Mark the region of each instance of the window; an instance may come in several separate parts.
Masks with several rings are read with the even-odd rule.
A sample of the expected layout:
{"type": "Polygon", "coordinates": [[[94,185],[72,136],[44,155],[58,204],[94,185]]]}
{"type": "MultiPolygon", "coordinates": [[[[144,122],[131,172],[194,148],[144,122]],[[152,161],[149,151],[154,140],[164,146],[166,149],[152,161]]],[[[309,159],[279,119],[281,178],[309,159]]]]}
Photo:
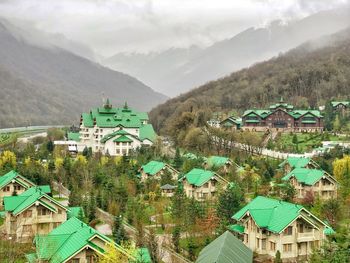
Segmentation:
{"type": "Polygon", "coordinates": [[[284,231],[284,233],[283,231],[284,235],[292,235],[293,233],[293,227],[292,226],[288,226],[284,231]]]}
{"type": "Polygon", "coordinates": [[[24,211],[23,216],[25,218],[33,217],[32,216],[32,210],[26,210],[28,211],[24,211]]]}
{"type": "Polygon", "coordinates": [[[275,251],[276,249],[276,243],[270,241],[270,249],[271,251],[275,251]]]}
{"type": "Polygon", "coordinates": [[[261,244],[262,250],[266,250],[266,239],[262,239],[261,242],[261,244]]]}
{"type": "Polygon", "coordinates": [[[248,243],[248,236],[249,238],[248,234],[244,234],[244,242],[247,243],[248,243]]]}
{"type": "Polygon", "coordinates": [[[91,255],[86,257],[87,263],[93,263],[97,261],[94,260],[94,256],[91,255]]]}
{"type": "Polygon", "coordinates": [[[72,263],[80,263],[80,259],[78,257],[77,259],[73,259],[69,262],[72,263]]]}
{"type": "Polygon", "coordinates": [[[208,183],[205,183],[203,187],[206,188],[208,188],[208,183]]]}
{"type": "Polygon", "coordinates": [[[23,228],[23,232],[30,233],[32,232],[32,226],[30,225],[24,225],[23,228]]]}
{"type": "Polygon", "coordinates": [[[9,192],[10,190],[10,186],[7,186],[4,188],[4,192],[9,192]]]}
{"type": "Polygon", "coordinates": [[[291,252],[292,250],[292,244],[283,244],[283,252],[291,252]]]}
{"type": "Polygon", "coordinates": [[[14,185],[14,191],[18,191],[21,190],[21,186],[19,185],[14,185]]]}
{"type": "Polygon", "coordinates": [[[256,238],[256,248],[260,248],[260,239],[258,238],[256,238]]]}
{"type": "Polygon", "coordinates": [[[48,209],[44,208],[39,208],[38,211],[38,215],[41,216],[45,216],[50,214],[50,211],[48,209]]]}

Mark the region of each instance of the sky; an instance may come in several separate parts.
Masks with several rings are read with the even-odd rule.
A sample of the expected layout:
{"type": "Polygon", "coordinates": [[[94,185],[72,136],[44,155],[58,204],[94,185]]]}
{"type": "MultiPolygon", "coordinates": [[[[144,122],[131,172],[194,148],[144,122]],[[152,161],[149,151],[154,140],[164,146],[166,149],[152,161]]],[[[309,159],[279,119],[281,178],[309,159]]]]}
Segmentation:
{"type": "Polygon", "coordinates": [[[69,0],[0,0],[0,15],[10,20],[19,20],[39,30],[54,34],[63,35],[69,39],[87,45],[98,54],[107,57],[120,52],[143,52],[158,51],[173,47],[188,47],[192,45],[207,46],[217,41],[232,37],[241,31],[251,27],[263,26],[274,20],[279,19],[286,21],[306,16],[319,11],[338,7],[349,2],[350,0],[69,0]]]}

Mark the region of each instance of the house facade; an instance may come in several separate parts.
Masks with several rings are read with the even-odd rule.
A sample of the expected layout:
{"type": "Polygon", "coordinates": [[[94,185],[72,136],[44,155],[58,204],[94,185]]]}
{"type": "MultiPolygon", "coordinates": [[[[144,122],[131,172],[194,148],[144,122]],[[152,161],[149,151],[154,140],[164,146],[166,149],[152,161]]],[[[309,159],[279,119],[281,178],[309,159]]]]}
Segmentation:
{"type": "MultiPolygon", "coordinates": [[[[21,194],[31,187],[35,186],[35,184],[21,175],[16,172],[16,171],[13,170],[0,177],[0,211],[4,208],[4,204],[3,203],[4,197],[12,196],[15,195],[19,195],[21,194]]],[[[41,190],[48,194],[49,193],[51,192],[50,187],[51,186],[40,186],[41,190]]]]}
{"type": "Polygon", "coordinates": [[[245,245],[260,256],[268,257],[272,259],[275,257],[277,251],[281,252],[281,257],[284,262],[294,262],[297,260],[304,260],[310,256],[313,250],[320,248],[326,239],[327,234],[334,233],[331,228],[303,207],[299,205],[265,197],[258,196],[247,205],[235,214],[232,218],[237,221],[236,225],[231,226],[231,229],[237,233],[242,239],[245,245]]]}
{"type": "Polygon", "coordinates": [[[171,176],[174,181],[178,180],[178,178],[179,172],[171,166],[163,162],[154,161],[150,161],[150,162],[144,165],[139,169],[141,180],[141,181],[145,181],[150,178],[156,179],[159,180],[164,173],[168,172],[171,176]]]}
{"type": "Polygon", "coordinates": [[[110,103],[108,99],[103,107],[95,108],[88,113],[82,113],[80,121],[80,127],[78,149],[85,148],[83,147],[91,148],[93,152],[99,152],[113,156],[129,155],[134,150],[138,148],[142,145],[152,145],[155,140],[156,136],[152,125],[148,123],[148,114],[143,112],[138,112],[128,107],[127,103],[123,108],[114,108],[110,103]]]}
{"type": "Polygon", "coordinates": [[[279,168],[286,174],[290,172],[296,168],[302,168],[315,169],[319,168],[319,165],[310,158],[306,157],[288,157],[288,158],[284,160],[280,165],[279,163],[279,168]]]}
{"type": "Polygon", "coordinates": [[[345,112],[345,111],[350,109],[350,101],[332,101],[331,104],[334,111],[345,112]]]}
{"type": "Polygon", "coordinates": [[[272,105],[267,109],[252,109],[245,111],[242,117],[242,130],[259,131],[279,131],[302,132],[319,132],[324,130],[323,117],[319,110],[296,110],[293,105],[287,104],[282,101],[280,103],[272,105]]]}
{"type": "Polygon", "coordinates": [[[300,168],[296,168],[283,177],[282,181],[288,182],[295,188],[296,192],[296,198],[300,199],[304,199],[310,192],[314,197],[318,196],[320,199],[325,200],[337,197],[337,193],[338,183],[335,178],[323,170],[317,169],[300,168]]]}
{"type": "Polygon", "coordinates": [[[190,172],[186,174],[178,180],[183,183],[183,190],[187,197],[197,199],[195,200],[202,201],[211,199],[216,198],[218,190],[224,188],[228,185],[228,181],[214,172],[206,170],[194,168],[190,172]]]}
{"type": "Polygon", "coordinates": [[[5,230],[6,236],[10,237],[19,242],[29,242],[37,234],[47,234],[62,223],[67,220],[67,208],[45,193],[38,187],[31,187],[20,195],[4,197],[5,219],[5,230]]]}
{"type": "Polygon", "coordinates": [[[231,130],[233,131],[238,130],[240,129],[242,124],[242,120],[241,118],[237,118],[233,116],[231,116],[221,121],[219,125],[220,125],[220,127],[227,130],[231,130]]]}
{"type": "Polygon", "coordinates": [[[104,256],[106,251],[112,247],[125,257],[125,262],[133,263],[134,262],[151,263],[150,255],[148,249],[144,248],[136,250],[135,254],[131,254],[120,246],[116,244],[110,239],[93,228],[84,223],[75,217],[73,217],[65,222],[49,233],[45,235],[37,235],[34,240],[36,248],[36,253],[25,255],[29,263],[43,262],[52,263],[96,263],[104,256]]]}

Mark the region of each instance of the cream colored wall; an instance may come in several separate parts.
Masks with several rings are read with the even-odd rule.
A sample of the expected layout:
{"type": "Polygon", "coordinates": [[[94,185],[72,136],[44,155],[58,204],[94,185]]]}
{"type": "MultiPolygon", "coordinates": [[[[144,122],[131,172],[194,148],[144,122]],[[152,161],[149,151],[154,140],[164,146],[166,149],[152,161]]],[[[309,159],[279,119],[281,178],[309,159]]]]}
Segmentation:
{"type": "Polygon", "coordinates": [[[47,234],[63,222],[67,221],[67,215],[65,210],[55,204],[51,203],[50,205],[57,208],[62,213],[55,213],[51,212],[47,215],[38,215],[38,209],[44,206],[38,205],[34,205],[24,211],[32,211],[32,217],[24,217],[25,213],[23,212],[16,216],[13,216],[12,213],[6,212],[5,222],[5,226],[6,234],[13,237],[20,242],[24,242],[29,240],[36,234],[47,234]],[[26,230],[26,226],[30,226],[30,230],[26,230]],[[45,226],[42,228],[39,226],[45,226]],[[40,225],[45,224],[47,225],[40,225]]]}
{"type": "MultiPolygon", "coordinates": [[[[12,182],[0,189],[0,210],[4,209],[3,208],[3,201],[4,197],[11,196],[12,196],[15,191],[14,188],[14,186],[20,186],[19,184],[15,182],[12,182]],[[6,191],[4,191],[7,186],[11,187],[10,188],[10,190],[5,192],[6,191]]],[[[16,190],[17,195],[21,194],[22,193],[26,190],[22,185],[20,190],[16,190]]]]}
{"type": "Polygon", "coordinates": [[[300,183],[293,177],[290,180],[291,185],[293,185],[296,191],[296,197],[300,199],[301,199],[305,198],[308,191],[310,191],[316,196],[318,195],[322,200],[326,200],[331,198],[335,198],[337,195],[337,185],[333,182],[330,180],[326,178],[326,179],[329,183],[330,184],[324,185],[324,184],[322,180],[321,180],[312,186],[304,185],[300,183]]]}
{"type": "Polygon", "coordinates": [[[86,248],[80,252],[76,255],[67,261],[66,262],[66,263],[70,263],[73,262],[74,259],[79,259],[79,263],[87,263],[87,256],[95,256],[96,260],[94,262],[98,263],[98,257],[96,252],[88,248],[86,248]]]}
{"type": "Polygon", "coordinates": [[[142,169],[141,172],[141,181],[145,181],[149,178],[157,179],[157,180],[161,179],[161,177],[164,172],[164,170],[166,170],[170,172],[172,176],[172,179],[177,181],[178,179],[178,172],[166,166],[163,169],[153,176],[148,176],[142,169]]]}
{"type": "Polygon", "coordinates": [[[217,180],[215,185],[213,184],[213,180],[211,180],[207,182],[207,188],[205,184],[200,187],[197,187],[190,184],[188,182],[185,178],[183,182],[184,191],[187,197],[197,199],[195,200],[201,201],[215,197],[217,190],[218,183],[217,180]]]}
{"type": "Polygon", "coordinates": [[[258,254],[263,255],[268,255],[274,258],[276,253],[279,250],[281,253],[281,258],[286,259],[295,258],[299,256],[303,256],[310,255],[312,250],[312,244],[314,241],[318,241],[320,247],[325,237],[323,233],[324,226],[317,223],[317,226],[320,227],[320,230],[314,229],[309,233],[299,233],[297,226],[298,221],[294,221],[290,226],[294,227],[292,235],[287,235],[283,233],[274,233],[267,231],[263,234],[263,230],[258,228],[252,218],[248,217],[246,220],[242,221],[245,228],[245,234],[249,234],[244,236],[244,244],[252,250],[258,254]],[[286,253],[283,248],[283,244],[292,244],[292,251],[286,253]],[[266,239],[266,249],[262,249],[262,239],[266,239]],[[275,243],[275,250],[271,250],[270,243],[271,242],[275,243]],[[259,238],[259,248],[257,245],[257,238],[259,238]],[[298,249],[298,242],[300,245],[300,249],[298,249]]]}

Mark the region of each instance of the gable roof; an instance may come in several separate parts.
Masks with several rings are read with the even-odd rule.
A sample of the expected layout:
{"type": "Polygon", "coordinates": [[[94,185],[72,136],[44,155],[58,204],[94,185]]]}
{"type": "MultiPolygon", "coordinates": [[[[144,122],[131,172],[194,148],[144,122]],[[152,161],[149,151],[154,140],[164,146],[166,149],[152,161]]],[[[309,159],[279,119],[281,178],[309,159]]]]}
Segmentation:
{"type": "Polygon", "coordinates": [[[333,107],[336,107],[341,104],[345,106],[350,106],[350,101],[332,101],[331,104],[333,107]]]}
{"type": "Polygon", "coordinates": [[[32,187],[27,190],[21,194],[17,196],[12,196],[4,197],[4,205],[5,211],[11,212],[14,215],[20,214],[23,211],[37,202],[54,212],[57,212],[55,208],[50,204],[53,203],[61,207],[66,210],[68,209],[51,197],[49,196],[38,187],[32,187]],[[48,199],[48,202],[41,199],[44,198],[48,199]]]}
{"type": "Polygon", "coordinates": [[[215,167],[219,168],[225,165],[229,162],[233,163],[232,162],[229,158],[220,156],[209,156],[211,157],[207,158],[206,162],[209,167],[215,167]]]}
{"type": "Polygon", "coordinates": [[[312,160],[311,158],[303,157],[287,157],[280,165],[279,163],[279,167],[282,167],[288,163],[291,167],[292,168],[305,168],[312,160]]]}
{"type": "Polygon", "coordinates": [[[177,186],[168,184],[166,184],[162,186],[161,185],[160,189],[165,190],[172,190],[177,188],[177,186]]]}
{"type": "Polygon", "coordinates": [[[258,196],[234,215],[232,218],[238,221],[248,213],[250,214],[257,225],[261,228],[265,228],[272,232],[279,233],[285,228],[300,215],[302,210],[306,212],[319,221],[325,225],[325,224],[306,210],[303,206],[270,198],[258,196]]]}
{"type": "MultiPolygon", "coordinates": [[[[113,241],[108,238],[91,227],[87,225],[75,217],[73,217],[68,220],[53,230],[47,235],[39,235],[35,237],[35,241],[37,253],[37,258],[40,260],[46,260],[52,263],[60,263],[64,262],[68,259],[73,256],[82,249],[87,246],[102,253],[104,252],[102,248],[91,242],[94,237],[97,237],[104,241],[109,243],[113,241]]],[[[121,250],[121,247],[116,246],[121,250]]]]}
{"type": "Polygon", "coordinates": [[[211,171],[195,168],[186,174],[181,178],[178,180],[182,180],[186,179],[188,182],[188,183],[196,186],[199,187],[206,183],[211,179],[215,177],[220,177],[215,173],[211,171]]]}
{"type": "Polygon", "coordinates": [[[299,183],[301,183],[312,186],[313,185],[317,182],[324,176],[330,177],[334,180],[336,180],[325,172],[325,171],[317,169],[297,168],[296,168],[282,178],[283,181],[287,181],[292,177],[294,176],[299,183]]]}
{"type": "Polygon", "coordinates": [[[68,207],[67,216],[68,220],[69,219],[73,217],[79,218],[80,214],[84,217],[85,217],[85,214],[83,208],[79,206],[75,207],[68,207]]]}
{"type": "Polygon", "coordinates": [[[2,188],[14,180],[21,185],[26,188],[28,188],[35,185],[35,184],[18,173],[15,171],[13,170],[0,177],[0,189],[2,188]]]}
{"type": "Polygon", "coordinates": [[[202,249],[196,262],[197,263],[252,263],[253,259],[253,252],[231,233],[227,231],[217,238],[208,245],[202,249]]]}
{"type": "Polygon", "coordinates": [[[147,139],[154,143],[155,140],[157,135],[156,134],[154,130],[152,125],[150,124],[145,124],[140,127],[139,134],[140,140],[143,141],[147,139]]]}
{"type": "Polygon", "coordinates": [[[78,142],[80,142],[80,133],[78,132],[68,132],[67,135],[67,139],[70,140],[78,142]]]}
{"type": "Polygon", "coordinates": [[[161,171],[165,166],[166,164],[162,162],[155,161],[151,161],[144,165],[140,168],[142,169],[144,173],[151,175],[154,175],[161,171]]]}
{"type": "Polygon", "coordinates": [[[230,117],[229,117],[225,119],[220,122],[220,125],[228,127],[229,126],[233,126],[234,123],[236,126],[240,126],[242,124],[242,120],[241,118],[237,118],[232,116],[230,117]]]}

